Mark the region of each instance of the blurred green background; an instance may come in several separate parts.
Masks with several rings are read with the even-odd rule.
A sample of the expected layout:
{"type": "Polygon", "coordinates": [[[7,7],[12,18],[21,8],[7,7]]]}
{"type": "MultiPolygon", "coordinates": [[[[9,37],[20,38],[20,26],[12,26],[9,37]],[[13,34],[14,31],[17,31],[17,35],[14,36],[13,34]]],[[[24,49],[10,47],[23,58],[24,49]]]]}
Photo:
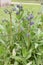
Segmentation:
{"type": "Polygon", "coordinates": [[[34,2],[39,3],[41,1],[39,0],[13,0],[11,1],[18,2],[34,2]]]}

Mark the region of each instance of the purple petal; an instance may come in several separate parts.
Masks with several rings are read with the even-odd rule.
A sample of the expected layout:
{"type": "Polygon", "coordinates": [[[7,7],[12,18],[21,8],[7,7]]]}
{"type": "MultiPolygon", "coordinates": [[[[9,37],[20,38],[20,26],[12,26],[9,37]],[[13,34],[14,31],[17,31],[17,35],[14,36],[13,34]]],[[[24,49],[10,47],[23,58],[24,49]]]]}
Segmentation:
{"type": "Polygon", "coordinates": [[[30,19],[33,19],[34,18],[33,14],[28,15],[30,16],[30,19]]]}
{"type": "Polygon", "coordinates": [[[16,8],[13,8],[13,11],[16,11],[16,8]]]}
{"type": "Polygon", "coordinates": [[[28,20],[30,20],[30,16],[28,16],[28,20]]]}
{"type": "Polygon", "coordinates": [[[16,14],[17,15],[21,13],[17,11],[16,14]]]}
{"type": "Polygon", "coordinates": [[[19,9],[20,5],[19,4],[16,5],[19,9]]]}
{"type": "Polygon", "coordinates": [[[30,22],[30,25],[33,25],[34,23],[35,22],[30,22]]]}

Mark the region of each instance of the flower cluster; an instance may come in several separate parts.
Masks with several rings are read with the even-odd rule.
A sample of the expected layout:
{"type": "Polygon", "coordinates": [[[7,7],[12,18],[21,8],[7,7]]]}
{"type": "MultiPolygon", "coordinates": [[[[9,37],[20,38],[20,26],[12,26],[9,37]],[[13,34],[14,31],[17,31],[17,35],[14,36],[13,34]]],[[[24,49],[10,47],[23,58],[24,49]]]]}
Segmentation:
{"type": "Polygon", "coordinates": [[[29,20],[30,20],[34,18],[34,15],[33,14],[29,14],[27,18],[29,20]]]}
{"type": "Polygon", "coordinates": [[[0,35],[1,33],[0,38],[0,49],[1,47],[0,54],[0,62],[4,64],[0,64],[1,65],[43,65],[43,49],[42,51],[43,47],[43,13],[41,16],[41,20],[39,23],[39,17],[35,17],[35,15],[33,15],[34,12],[31,13],[31,12],[24,10],[22,5],[18,4],[14,7],[13,6],[11,10],[7,9],[9,10],[5,9],[4,11],[8,16],[9,14],[9,17],[10,21],[5,18],[5,20],[3,17],[2,24],[0,24],[0,33],[1,31],[0,35]],[[4,52],[3,50],[4,48],[4,52]]]}
{"type": "Polygon", "coordinates": [[[16,15],[20,14],[21,11],[23,11],[23,9],[22,5],[18,4],[13,8],[13,11],[16,11],[16,15]]]}

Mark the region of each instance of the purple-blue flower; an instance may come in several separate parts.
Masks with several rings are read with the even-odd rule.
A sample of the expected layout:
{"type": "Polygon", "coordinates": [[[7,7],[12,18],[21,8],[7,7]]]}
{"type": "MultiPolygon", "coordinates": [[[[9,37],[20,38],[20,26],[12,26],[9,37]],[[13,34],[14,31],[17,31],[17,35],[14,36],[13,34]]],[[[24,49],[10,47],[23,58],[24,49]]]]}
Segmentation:
{"type": "Polygon", "coordinates": [[[13,11],[16,11],[16,8],[13,8],[13,11]]]}
{"type": "Polygon", "coordinates": [[[30,20],[30,16],[29,15],[27,19],[30,20]]]}
{"type": "Polygon", "coordinates": [[[26,18],[29,20],[33,19],[34,17],[34,15],[32,14],[28,14],[30,15],[26,18]]]}
{"type": "Polygon", "coordinates": [[[31,20],[32,19],[34,18],[34,15],[32,14],[29,15],[31,20]]]}
{"type": "Polygon", "coordinates": [[[34,24],[33,20],[31,23],[30,21],[30,25],[33,25],[34,24]]]}
{"type": "Polygon", "coordinates": [[[19,4],[16,5],[19,9],[20,5],[19,4]]]}
{"type": "Polygon", "coordinates": [[[18,3],[17,8],[19,8],[20,11],[24,10],[23,9],[22,5],[19,5],[18,3]]]}
{"type": "Polygon", "coordinates": [[[18,11],[17,10],[16,15],[19,15],[21,13],[18,11]]]}
{"type": "Polygon", "coordinates": [[[19,8],[23,8],[21,4],[20,6],[18,3],[17,7],[19,8]]]}

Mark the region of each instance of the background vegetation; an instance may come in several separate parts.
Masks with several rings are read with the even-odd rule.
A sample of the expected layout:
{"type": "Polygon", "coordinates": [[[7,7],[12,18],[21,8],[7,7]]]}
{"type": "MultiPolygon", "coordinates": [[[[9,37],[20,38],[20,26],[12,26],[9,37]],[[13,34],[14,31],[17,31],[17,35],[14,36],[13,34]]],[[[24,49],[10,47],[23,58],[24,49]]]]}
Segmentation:
{"type": "Polygon", "coordinates": [[[18,2],[34,2],[39,3],[41,1],[39,0],[13,0],[11,1],[18,2]]]}

